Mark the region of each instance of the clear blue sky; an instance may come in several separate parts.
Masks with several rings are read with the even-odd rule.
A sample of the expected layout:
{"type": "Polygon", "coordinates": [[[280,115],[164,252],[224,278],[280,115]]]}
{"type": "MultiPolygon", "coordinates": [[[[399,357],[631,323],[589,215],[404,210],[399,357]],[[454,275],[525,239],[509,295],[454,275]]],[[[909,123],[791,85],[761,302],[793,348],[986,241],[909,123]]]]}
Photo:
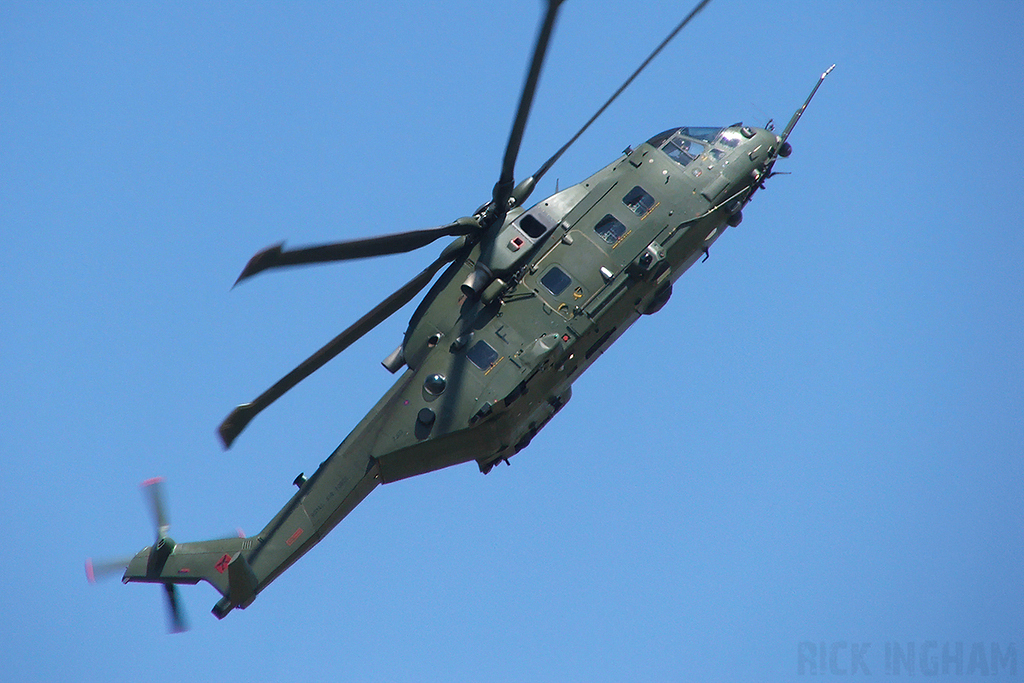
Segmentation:
{"type": "MultiPolygon", "coordinates": [[[[254,251],[283,239],[300,245],[441,224],[472,211],[491,194],[540,13],[540,2],[427,2],[423,3],[5,3],[0,10],[0,234],[5,255],[0,288],[0,458],[0,625],[7,681],[586,681],[785,681],[850,679],[851,643],[871,643],[861,661],[882,678],[888,644],[964,643],[963,667],[975,642],[1016,646],[1017,676],[1024,676],[1024,220],[1021,216],[1024,4],[1017,2],[852,2],[716,0],[552,170],[537,194],[581,180],[633,145],[671,126],[785,123],[825,67],[838,64],[791,138],[795,153],[710,255],[683,277],[662,313],[642,320],[576,383],[573,400],[524,452],[484,478],[472,464],[381,487],[316,548],[242,611],[219,622],[208,613],[218,596],[207,584],[180,590],[193,631],[168,637],[158,586],[85,583],[82,559],[129,554],[152,542],[152,524],[137,485],[155,474],[167,477],[173,537],[192,541],[261,528],[291,496],[294,475],[313,472],[394,380],[378,363],[401,340],[411,305],[255,420],[229,453],[220,450],[214,430],[233,405],[252,398],[434,258],[436,247],[399,257],[262,275],[231,292],[233,280],[254,251]],[[802,643],[838,652],[825,674],[798,673],[802,643]]],[[[570,2],[563,9],[519,160],[519,177],[533,171],[578,128],[689,8],[688,2],[570,2]]]]}

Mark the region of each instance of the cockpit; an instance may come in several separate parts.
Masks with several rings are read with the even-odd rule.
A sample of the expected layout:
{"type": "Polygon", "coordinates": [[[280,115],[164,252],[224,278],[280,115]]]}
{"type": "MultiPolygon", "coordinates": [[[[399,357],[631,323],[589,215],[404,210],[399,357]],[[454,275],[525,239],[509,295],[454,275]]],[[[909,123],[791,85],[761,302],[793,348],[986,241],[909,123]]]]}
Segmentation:
{"type": "Polygon", "coordinates": [[[739,144],[742,138],[739,128],[740,124],[726,128],[696,127],[686,127],[671,129],[653,137],[647,142],[652,146],[660,149],[676,162],[685,166],[706,152],[716,161],[724,156],[739,144]]]}

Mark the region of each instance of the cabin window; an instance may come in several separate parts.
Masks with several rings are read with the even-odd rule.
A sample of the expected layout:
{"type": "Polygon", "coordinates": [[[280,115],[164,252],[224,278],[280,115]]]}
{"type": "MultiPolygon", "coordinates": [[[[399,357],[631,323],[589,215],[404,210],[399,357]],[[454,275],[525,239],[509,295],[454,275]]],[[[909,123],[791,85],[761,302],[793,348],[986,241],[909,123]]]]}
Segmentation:
{"type": "Polygon", "coordinates": [[[485,371],[491,368],[498,358],[498,353],[488,344],[482,340],[476,343],[467,353],[469,360],[480,369],[485,371]]]}
{"type": "Polygon", "coordinates": [[[557,266],[552,266],[540,280],[541,284],[554,296],[560,295],[571,283],[571,277],[557,266]]]}
{"type": "Polygon", "coordinates": [[[595,227],[595,231],[609,244],[615,244],[625,235],[626,229],[623,224],[610,214],[608,214],[599,221],[595,227]]]}
{"type": "Polygon", "coordinates": [[[639,186],[635,186],[623,199],[623,203],[635,213],[642,218],[646,217],[655,207],[656,203],[653,197],[639,186]]]}

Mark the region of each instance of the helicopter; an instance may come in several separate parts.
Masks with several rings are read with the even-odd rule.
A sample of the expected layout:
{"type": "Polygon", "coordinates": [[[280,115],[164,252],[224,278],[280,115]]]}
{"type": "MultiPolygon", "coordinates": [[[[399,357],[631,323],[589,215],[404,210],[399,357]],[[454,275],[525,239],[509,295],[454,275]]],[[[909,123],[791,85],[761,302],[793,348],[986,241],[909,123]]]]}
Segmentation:
{"type": "Polygon", "coordinates": [[[561,0],[547,1],[498,177],[489,199],[472,214],[437,227],[295,249],[279,244],[255,254],[234,284],[271,269],[406,253],[446,237],[452,239],[426,268],[255,399],[234,409],[217,430],[226,449],[263,409],[411,301],[433,281],[413,313],[401,343],[381,363],[398,380],[312,475],[298,474],[295,493],[258,535],[178,544],[170,538],[162,478],[143,482],[156,524],[156,542],[127,559],[85,566],[89,580],[124,569],[122,582],[161,583],[166,593],[172,631],[185,631],[186,623],[176,590],[177,584],[211,583],[221,595],[211,612],[219,619],[252,603],[260,592],[313,547],[378,486],[473,460],[484,475],[522,450],[571,398],[573,382],[641,316],[657,313],[671,298],[673,283],[702,257],[727,228],[740,225],[746,205],[774,174],[775,163],[792,152],[788,137],[833,66],[827,68],[780,135],[771,121],[762,128],[739,123],[723,127],[674,127],[652,136],[589,177],[527,207],[528,199],[542,177],[662,50],[711,0],[700,1],[572,138],[527,179],[515,183],[514,167],[561,0]]]}

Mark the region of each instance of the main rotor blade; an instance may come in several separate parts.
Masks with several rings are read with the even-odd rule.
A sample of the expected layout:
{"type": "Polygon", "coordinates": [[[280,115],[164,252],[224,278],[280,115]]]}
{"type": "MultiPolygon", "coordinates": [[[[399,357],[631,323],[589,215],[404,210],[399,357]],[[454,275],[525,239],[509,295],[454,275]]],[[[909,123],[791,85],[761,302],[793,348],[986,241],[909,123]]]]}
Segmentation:
{"type": "Polygon", "coordinates": [[[225,449],[229,448],[234,440],[254,417],[289,390],[343,351],[406,304],[427,285],[440,268],[455,259],[461,250],[448,248],[438,258],[419,274],[388,297],[374,308],[294,369],[253,401],[236,407],[220,426],[218,430],[225,449]]]}
{"type": "Polygon", "coordinates": [[[538,169],[531,177],[533,184],[537,182],[597,119],[635,79],[675,36],[699,13],[703,10],[710,0],[701,0],[690,12],[669,34],[598,110],[571,139],[538,169]]]}
{"type": "Polygon", "coordinates": [[[514,184],[514,168],[537,85],[546,51],[554,25],[559,7],[563,0],[548,0],[547,10],[539,31],[530,67],[522,91],[517,111],[504,156],[500,177],[493,189],[493,205],[499,215],[503,215],[514,184]]]}
{"type": "Polygon", "coordinates": [[[252,257],[236,281],[235,285],[264,270],[288,266],[340,261],[403,253],[417,249],[445,236],[459,236],[469,234],[480,227],[473,218],[463,218],[446,225],[425,229],[346,241],[285,251],[282,243],[265,249],[252,257]]]}

